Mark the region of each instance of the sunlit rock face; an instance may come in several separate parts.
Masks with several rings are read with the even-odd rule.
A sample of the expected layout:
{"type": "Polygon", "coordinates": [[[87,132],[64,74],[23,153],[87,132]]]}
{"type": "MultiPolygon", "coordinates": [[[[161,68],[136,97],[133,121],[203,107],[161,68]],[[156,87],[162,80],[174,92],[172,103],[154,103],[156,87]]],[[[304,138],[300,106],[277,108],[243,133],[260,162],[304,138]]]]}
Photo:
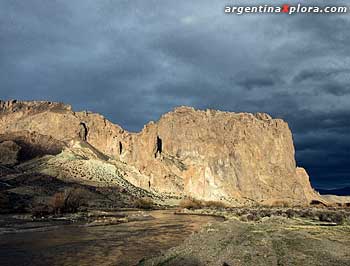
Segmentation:
{"type": "Polygon", "coordinates": [[[150,123],[138,134],[133,134],[129,150],[125,152],[124,160],[135,165],[150,177],[151,186],[163,192],[169,192],[188,195],[205,200],[214,200],[227,199],[231,201],[246,202],[271,202],[275,200],[304,203],[309,201],[314,195],[306,172],[296,168],[292,136],[287,124],[279,119],[273,119],[266,114],[230,113],[210,110],[204,111],[197,111],[192,108],[180,107],[169,113],[163,115],[157,123],[150,123]]]}
{"type": "Polygon", "coordinates": [[[140,133],[130,133],[113,124],[100,115],[87,112],[73,112],[70,106],[57,103],[39,102],[0,102],[0,134],[25,130],[51,136],[60,141],[75,139],[86,141],[94,147],[112,158],[133,166],[144,176],[148,176],[149,180],[140,182],[132,178],[131,182],[146,189],[177,196],[189,196],[206,200],[223,200],[236,204],[261,203],[272,203],[276,201],[285,201],[294,204],[304,204],[317,197],[310,185],[309,178],[305,170],[296,167],[292,135],[287,123],[279,119],[273,119],[267,114],[232,113],[210,110],[202,111],[187,107],[180,107],[169,113],[163,115],[157,123],[149,122],[140,133]]]}
{"type": "Polygon", "coordinates": [[[122,138],[124,130],[118,126],[113,124],[100,115],[88,112],[73,112],[71,106],[60,103],[38,101],[26,102],[8,101],[6,102],[0,102],[0,133],[22,131],[36,132],[45,135],[49,135],[60,141],[68,141],[72,139],[78,139],[85,140],[104,153],[111,155],[117,154],[119,142],[117,138],[122,138]]]}

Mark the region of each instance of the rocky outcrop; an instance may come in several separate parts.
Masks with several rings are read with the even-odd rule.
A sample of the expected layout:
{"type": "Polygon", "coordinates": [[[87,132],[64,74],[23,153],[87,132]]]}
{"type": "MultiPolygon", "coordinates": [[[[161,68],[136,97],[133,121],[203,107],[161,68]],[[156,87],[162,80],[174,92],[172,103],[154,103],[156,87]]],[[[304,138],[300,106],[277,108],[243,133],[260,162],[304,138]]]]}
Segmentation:
{"type": "MultiPolygon", "coordinates": [[[[60,195],[68,198],[72,195],[76,206],[100,209],[127,207],[141,207],[140,202],[147,200],[154,206],[168,204],[163,196],[140,188],[127,181],[125,175],[136,180],[141,180],[148,177],[143,176],[134,168],[115,160],[111,160],[105,155],[87,143],[79,140],[71,140],[59,154],[47,154],[24,161],[12,160],[10,164],[2,158],[9,158],[2,155],[2,148],[14,147],[21,151],[29,148],[21,143],[17,144],[13,141],[6,141],[0,144],[0,184],[0,213],[25,212],[30,212],[34,215],[40,215],[53,213],[55,208],[55,196],[60,195]]],[[[69,208],[65,211],[73,211],[69,208]]]]}
{"type": "Polygon", "coordinates": [[[130,178],[130,182],[145,189],[175,196],[190,196],[205,200],[224,200],[234,204],[259,203],[269,203],[275,201],[285,201],[295,204],[305,204],[318,197],[311,187],[306,171],[296,166],[292,136],[288,124],[279,119],[273,119],[267,114],[232,113],[210,110],[202,111],[187,107],[180,107],[162,116],[158,122],[149,122],[140,133],[130,133],[113,124],[100,115],[87,112],[74,112],[71,107],[63,104],[43,102],[0,102],[0,134],[12,133],[25,130],[49,136],[61,142],[67,142],[72,139],[81,139],[111,158],[136,168],[145,179],[130,178]]]}
{"type": "Polygon", "coordinates": [[[88,142],[102,152],[113,157],[119,154],[119,147],[120,139],[126,138],[129,134],[120,127],[113,124],[100,115],[89,112],[73,112],[71,106],[60,103],[56,103],[39,101],[28,102],[14,101],[0,101],[0,134],[22,131],[34,132],[51,137],[62,142],[66,142],[72,139],[80,139],[88,142]]]}
{"type": "Polygon", "coordinates": [[[124,190],[125,194],[132,195],[136,198],[146,197],[158,199],[156,195],[133,185],[124,178],[128,174],[140,179],[146,178],[132,168],[117,161],[111,160],[106,156],[87,143],[76,140],[71,140],[61,153],[54,156],[52,155],[47,155],[20,164],[16,166],[16,170],[23,173],[28,173],[39,174],[53,177],[66,182],[78,183],[95,187],[116,187],[124,190]]]}
{"type": "Polygon", "coordinates": [[[17,131],[15,132],[7,132],[3,134],[0,134],[0,143],[9,141],[15,144],[20,147],[17,152],[16,158],[17,162],[21,162],[46,155],[55,155],[60,153],[67,144],[52,137],[53,136],[43,135],[35,132],[23,131],[17,131]]]}
{"type": "Polygon", "coordinates": [[[316,196],[310,185],[308,177],[304,170],[296,167],[292,135],[287,124],[279,119],[273,119],[266,114],[230,113],[211,110],[201,111],[186,107],[180,107],[169,113],[162,116],[157,123],[149,123],[140,133],[132,135],[131,149],[125,152],[122,159],[133,164],[149,176],[151,185],[162,192],[188,195],[205,200],[218,200],[223,199],[238,203],[282,201],[304,203],[309,201],[316,196]]]}
{"type": "Polygon", "coordinates": [[[14,165],[18,163],[17,158],[18,160],[18,155],[21,148],[21,147],[14,142],[9,140],[7,140],[0,143],[0,165],[9,166],[10,166],[14,165]]]}

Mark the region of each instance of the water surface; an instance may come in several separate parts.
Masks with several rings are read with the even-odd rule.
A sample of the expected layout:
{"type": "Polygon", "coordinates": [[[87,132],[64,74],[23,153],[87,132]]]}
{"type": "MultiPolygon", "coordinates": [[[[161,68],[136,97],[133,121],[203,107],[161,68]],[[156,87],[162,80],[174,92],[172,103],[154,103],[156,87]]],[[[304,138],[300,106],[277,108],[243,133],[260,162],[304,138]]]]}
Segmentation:
{"type": "Polygon", "coordinates": [[[49,265],[55,266],[62,265],[96,265],[100,266],[105,265],[134,265],[143,258],[159,255],[161,251],[180,244],[187,237],[192,233],[199,230],[201,226],[209,222],[214,222],[219,220],[218,218],[203,216],[192,216],[174,215],[172,211],[151,211],[147,213],[156,218],[140,221],[131,222],[115,225],[89,227],[81,225],[57,225],[53,224],[46,226],[40,230],[24,230],[0,235],[0,266],[49,265]]]}

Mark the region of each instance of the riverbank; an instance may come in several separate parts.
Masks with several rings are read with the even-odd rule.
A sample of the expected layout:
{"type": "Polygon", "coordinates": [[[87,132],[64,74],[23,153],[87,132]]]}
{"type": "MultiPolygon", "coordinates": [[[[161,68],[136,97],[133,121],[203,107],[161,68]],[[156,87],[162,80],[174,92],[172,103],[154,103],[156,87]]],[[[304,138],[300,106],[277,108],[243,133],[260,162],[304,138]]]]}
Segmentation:
{"type": "Polygon", "coordinates": [[[180,245],[165,252],[160,256],[149,260],[145,259],[139,262],[139,266],[154,266],[158,265],[169,266],[199,266],[203,265],[212,266],[262,266],[269,265],[274,266],[281,265],[285,266],[306,265],[325,265],[330,266],[350,265],[350,226],[347,222],[340,225],[330,222],[324,222],[300,217],[274,216],[276,215],[262,217],[257,220],[243,221],[236,216],[226,213],[226,217],[231,218],[222,223],[210,224],[202,228],[200,232],[191,236],[180,245]]]}
{"type": "Polygon", "coordinates": [[[350,250],[350,208],[320,207],[256,207],[149,210],[126,209],[102,210],[91,210],[69,214],[34,217],[29,214],[14,214],[0,215],[0,260],[3,265],[51,265],[55,266],[66,265],[155,265],[244,265],[350,265],[350,256],[346,250],[350,250]]]}
{"type": "Polygon", "coordinates": [[[50,265],[54,266],[69,265],[97,265],[101,266],[108,265],[135,265],[142,259],[148,259],[161,255],[161,252],[181,244],[185,239],[208,223],[221,223],[223,219],[208,216],[204,217],[188,215],[184,216],[174,215],[174,210],[132,210],[124,211],[120,210],[115,212],[106,212],[96,211],[86,213],[84,220],[77,214],[65,215],[61,217],[55,217],[33,220],[27,215],[16,215],[8,216],[0,215],[0,225],[2,232],[0,236],[0,260],[2,266],[23,265],[33,266],[50,265]]]}

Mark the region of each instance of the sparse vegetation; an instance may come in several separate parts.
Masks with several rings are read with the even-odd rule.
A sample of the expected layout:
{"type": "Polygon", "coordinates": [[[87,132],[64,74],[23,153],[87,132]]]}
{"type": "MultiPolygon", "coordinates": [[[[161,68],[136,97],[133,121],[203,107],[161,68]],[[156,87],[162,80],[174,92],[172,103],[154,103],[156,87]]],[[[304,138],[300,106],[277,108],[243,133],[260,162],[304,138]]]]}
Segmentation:
{"type": "Polygon", "coordinates": [[[344,214],[345,213],[339,212],[321,212],[319,215],[319,220],[323,222],[326,222],[335,223],[339,225],[345,224],[346,218],[344,214]]]}
{"type": "Polygon", "coordinates": [[[182,208],[191,209],[199,209],[203,208],[203,205],[201,201],[191,198],[186,198],[188,199],[184,199],[180,202],[179,206],[182,208]]]}
{"type": "Polygon", "coordinates": [[[54,213],[53,209],[50,205],[44,204],[37,204],[33,206],[32,206],[30,210],[31,213],[33,217],[41,217],[53,214],[54,213]]]}
{"type": "Polygon", "coordinates": [[[154,207],[154,202],[149,198],[139,198],[141,199],[137,199],[134,203],[134,205],[136,208],[145,209],[153,209],[154,207]]]}
{"type": "Polygon", "coordinates": [[[297,212],[293,209],[288,209],[286,212],[287,217],[290,218],[295,218],[293,217],[297,216],[297,212]]]}
{"type": "Polygon", "coordinates": [[[227,206],[224,202],[216,201],[205,201],[199,200],[192,198],[185,198],[187,199],[183,199],[180,203],[180,207],[188,209],[193,209],[212,208],[219,209],[226,208],[227,206]]]}
{"type": "Polygon", "coordinates": [[[290,202],[283,200],[276,200],[267,205],[269,207],[290,207],[290,202]]]}
{"type": "MultiPolygon", "coordinates": [[[[179,246],[162,253],[160,256],[143,261],[142,265],[251,265],[345,265],[349,265],[348,249],[349,245],[349,227],[337,226],[330,228],[310,224],[298,219],[285,222],[279,219],[272,219],[261,222],[255,222],[252,224],[241,223],[234,219],[223,223],[215,223],[208,225],[198,233],[191,236],[179,246]]],[[[256,210],[250,217],[250,221],[255,220],[256,215],[263,215],[265,211],[256,210]]],[[[290,215],[295,214],[289,211],[290,215]]],[[[270,211],[275,211],[271,207],[270,211]]]]}
{"type": "Polygon", "coordinates": [[[226,208],[227,206],[224,202],[218,201],[206,201],[204,202],[205,206],[205,207],[212,208],[220,208],[218,209],[226,208]]]}
{"type": "Polygon", "coordinates": [[[55,193],[48,202],[47,204],[42,203],[32,206],[31,210],[32,216],[43,216],[53,214],[57,214],[70,213],[77,212],[80,208],[86,204],[86,191],[82,189],[78,188],[70,188],[63,191],[55,193]]]}
{"type": "Polygon", "coordinates": [[[344,208],[343,209],[331,207],[326,207],[322,206],[321,208],[309,207],[293,207],[288,208],[280,207],[265,207],[261,206],[255,207],[238,207],[221,209],[219,208],[210,210],[210,208],[204,208],[205,202],[194,200],[186,200],[188,201],[183,201],[181,207],[191,210],[183,212],[189,214],[195,214],[216,215],[223,216],[228,218],[235,217],[245,222],[255,222],[260,221],[264,218],[269,217],[282,217],[290,219],[304,220],[308,222],[312,221],[316,223],[320,222],[325,225],[328,223],[340,225],[345,224],[350,224],[350,212],[344,208]]]}
{"type": "Polygon", "coordinates": [[[55,213],[61,213],[65,209],[65,205],[66,197],[64,192],[58,192],[53,195],[51,200],[50,205],[55,213]]]}
{"type": "Polygon", "coordinates": [[[79,210],[81,208],[85,206],[89,197],[89,195],[87,191],[81,188],[72,188],[74,189],[69,189],[66,193],[67,197],[66,198],[66,211],[71,212],[75,212],[79,210]]]}

